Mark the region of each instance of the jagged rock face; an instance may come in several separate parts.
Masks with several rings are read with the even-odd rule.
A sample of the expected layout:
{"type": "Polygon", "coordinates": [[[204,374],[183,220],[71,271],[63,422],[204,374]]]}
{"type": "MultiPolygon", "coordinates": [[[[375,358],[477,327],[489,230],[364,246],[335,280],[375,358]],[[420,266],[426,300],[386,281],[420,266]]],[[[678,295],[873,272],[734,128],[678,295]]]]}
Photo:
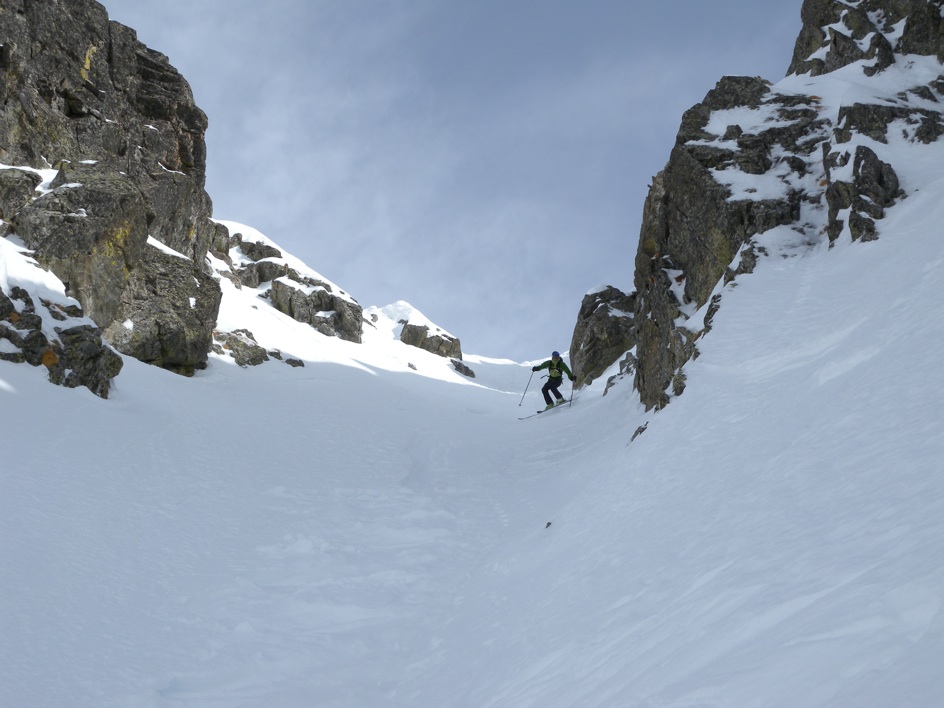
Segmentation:
{"type": "Polygon", "coordinates": [[[114,322],[105,331],[105,336],[118,350],[142,361],[188,376],[198,369],[205,368],[208,354],[212,347],[214,327],[222,296],[219,285],[213,277],[195,269],[189,260],[149,246],[128,279],[127,287],[123,290],[114,322]]]}
{"type": "Polygon", "coordinates": [[[8,296],[0,290],[0,360],[46,367],[50,382],[71,388],[85,386],[101,398],[107,398],[113,378],[119,374],[123,364],[121,358],[104,343],[99,329],[87,323],[78,305],[66,305],[44,300],[37,305],[30,293],[15,285],[8,296]],[[46,317],[61,324],[54,327],[52,334],[44,330],[44,317],[37,310],[41,307],[46,317]]]}
{"type": "Polygon", "coordinates": [[[199,188],[204,186],[206,116],[194,104],[189,85],[163,55],[140,44],[133,29],[108,20],[105,8],[92,0],[50,0],[40,3],[24,0],[5,1],[0,8],[0,64],[4,70],[0,83],[3,110],[0,114],[0,133],[6,137],[0,148],[0,159],[8,164],[42,165],[44,159],[49,160],[51,146],[56,160],[97,159],[122,168],[131,175],[149,174],[157,180],[162,172],[178,171],[191,177],[199,188]]]}
{"type": "Polygon", "coordinates": [[[860,60],[875,60],[874,66],[865,69],[868,76],[878,73],[894,63],[896,53],[934,56],[944,62],[944,23],[942,19],[943,0],[864,0],[854,3],[840,2],[836,0],[804,0],[801,12],[803,26],[795,46],[793,57],[788,73],[819,75],[830,72],[860,60]],[[904,20],[904,25],[900,33],[889,31],[904,20]]]}
{"type": "Polygon", "coordinates": [[[362,308],[354,301],[334,293],[329,283],[297,275],[292,278],[290,273],[287,277],[279,277],[272,281],[269,297],[274,307],[298,321],[306,323],[327,336],[335,336],[351,342],[361,343],[363,314],[362,308]]]}
{"type": "MultiPolygon", "coordinates": [[[[835,241],[847,226],[853,240],[871,241],[877,238],[875,220],[883,218],[885,209],[891,206],[902,194],[897,175],[891,165],[880,160],[869,147],[858,145],[852,157],[852,179],[847,181],[828,179],[829,185],[825,194],[829,207],[827,233],[831,241],[835,241]],[[839,218],[844,209],[847,215],[847,221],[839,218]]],[[[825,164],[828,176],[831,172],[830,165],[844,166],[849,161],[850,153],[844,152],[829,152],[825,164]]]]}
{"type": "MultiPolygon", "coordinates": [[[[708,331],[721,298],[719,288],[739,274],[750,272],[765,249],[763,234],[779,226],[789,226],[797,244],[810,244],[824,238],[831,244],[842,236],[863,242],[879,237],[878,221],[903,194],[894,166],[880,159],[873,146],[895,140],[928,144],[944,134],[944,75],[891,96],[826,109],[818,96],[778,90],[759,78],[727,77],[684,116],[675,147],[664,170],[655,177],[645,204],[635,265],[637,358],[634,384],[646,408],[661,407],[685,388],[684,364],[697,354],[697,340],[708,331]]],[[[807,0],[803,7],[804,28],[798,39],[791,70],[816,76],[862,62],[861,67],[849,69],[866,80],[902,60],[902,53],[919,53],[944,59],[944,0],[865,0],[853,4],[834,0],[807,0]]]]}
{"type": "Polygon", "coordinates": [[[619,358],[636,345],[636,332],[634,317],[636,294],[627,294],[612,286],[607,286],[599,290],[589,293],[584,297],[578,316],[570,347],[571,367],[575,374],[575,385],[580,386],[591,383],[619,358]]]}
{"type": "Polygon", "coordinates": [[[104,172],[83,165],[81,169],[63,169],[51,185],[53,190],[22,207],[11,222],[14,231],[34,253],[36,258],[55,273],[66,284],[67,294],[81,301],[88,316],[99,323],[111,323],[116,316],[120,299],[132,272],[143,256],[148,234],[145,202],[131,180],[117,172],[104,172]]]}
{"type": "Polygon", "coordinates": [[[323,334],[358,343],[362,342],[363,309],[351,296],[295,259],[291,259],[270,243],[246,237],[240,232],[230,233],[226,227],[219,223],[220,235],[214,241],[211,254],[222,262],[217,269],[219,275],[228,279],[238,288],[258,289],[260,297],[269,301],[274,308],[300,322],[308,324],[323,334]]]}
{"type": "Polygon", "coordinates": [[[432,331],[429,326],[408,323],[404,323],[399,339],[404,343],[449,359],[462,360],[462,356],[460,340],[447,334],[441,330],[432,331]]]}
{"type": "Polygon", "coordinates": [[[757,194],[732,195],[732,190],[718,179],[719,172],[731,169],[741,174],[762,175],[774,168],[775,152],[790,154],[776,166],[784,180],[803,177],[824,129],[815,110],[802,99],[771,94],[769,83],[759,78],[726,77],[706,96],[705,100],[685,113],[675,147],[664,170],[655,177],[645,204],[635,265],[636,306],[635,311],[638,365],[635,384],[646,407],[663,407],[668,400],[668,391],[680,392],[684,382],[677,372],[695,353],[694,342],[701,333],[681,326],[686,310],[696,310],[708,302],[717,283],[724,277],[744,245],[754,235],[799,219],[802,191],[788,189],[780,196],[764,198],[757,194]],[[768,112],[777,119],[772,128],[751,135],[735,124],[722,126],[722,136],[712,121],[714,114],[745,109],[768,112]]]}
{"type": "Polygon", "coordinates": [[[42,180],[37,173],[15,169],[0,170],[0,220],[10,221],[33,198],[35,190],[40,184],[42,180]]]}
{"type": "MultiPolygon", "coordinates": [[[[283,253],[278,249],[265,243],[249,241],[243,241],[241,234],[236,234],[230,245],[230,249],[237,248],[243,256],[251,262],[241,267],[236,267],[234,271],[239,283],[251,288],[258,288],[260,284],[276,280],[281,277],[286,277],[297,282],[302,282],[303,277],[291,268],[283,259],[283,253]]],[[[329,284],[324,284],[329,292],[332,290],[329,284]]]]}
{"type": "MultiPolygon", "coordinates": [[[[8,227],[34,249],[38,260],[57,274],[97,324],[113,333],[115,318],[125,319],[124,304],[140,295],[140,283],[147,280],[149,264],[142,261],[148,234],[190,259],[186,280],[201,279],[209,244],[220,234],[209,218],[212,204],[204,189],[206,115],[195,105],[189,85],[163,55],[140,44],[133,30],[108,20],[104,7],[92,0],[3,1],[0,10],[0,163],[44,169],[54,165],[61,170],[49,193],[24,192],[23,176],[7,174],[0,184],[0,208],[8,227]]],[[[140,326],[133,348],[122,350],[129,340],[123,337],[115,344],[125,353],[184,351],[179,346],[181,326],[188,330],[184,339],[209,345],[203,314],[192,318],[195,308],[203,313],[215,302],[212,296],[193,309],[181,287],[155,294],[163,303],[152,311],[153,326],[140,326]],[[144,335],[157,338],[150,342],[140,341],[144,335]],[[161,341],[168,332],[173,341],[161,341]]],[[[192,358],[172,364],[171,369],[188,372],[206,360],[206,352],[187,346],[192,358]]],[[[161,356],[145,360],[157,362],[174,360],[161,356]]]]}

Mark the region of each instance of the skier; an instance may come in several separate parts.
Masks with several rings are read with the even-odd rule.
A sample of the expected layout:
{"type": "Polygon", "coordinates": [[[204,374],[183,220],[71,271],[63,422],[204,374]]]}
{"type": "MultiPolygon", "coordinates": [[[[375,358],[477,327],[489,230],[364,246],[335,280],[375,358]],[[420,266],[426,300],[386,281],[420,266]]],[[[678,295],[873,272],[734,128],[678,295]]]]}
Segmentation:
{"type": "Polygon", "coordinates": [[[548,379],[541,390],[547,404],[545,411],[553,408],[555,404],[552,400],[550,394],[552,391],[557,400],[555,405],[560,405],[566,402],[562,395],[558,390],[563,380],[563,374],[566,373],[572,383],[574,379],[574,375],[561,358],[559,352],[553,351],[551,359],[537,366],[532,367],[532,371],[536,372],[545,368],[549,370],[548,379]]]}

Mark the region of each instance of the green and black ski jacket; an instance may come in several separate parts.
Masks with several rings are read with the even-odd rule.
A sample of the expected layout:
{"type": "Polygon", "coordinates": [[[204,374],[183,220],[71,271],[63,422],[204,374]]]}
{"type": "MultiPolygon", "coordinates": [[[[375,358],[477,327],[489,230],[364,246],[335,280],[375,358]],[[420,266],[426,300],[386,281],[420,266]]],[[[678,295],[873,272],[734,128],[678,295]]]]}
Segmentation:
{"type": "Polygon", "coordinates": [[[548,369],[550,378],[561,378],[565,372],[569,378],[573,380],[573,374],[561,357],[556,364],[552,359],[546,361],[537,367],[537,370],[548,369]]]}

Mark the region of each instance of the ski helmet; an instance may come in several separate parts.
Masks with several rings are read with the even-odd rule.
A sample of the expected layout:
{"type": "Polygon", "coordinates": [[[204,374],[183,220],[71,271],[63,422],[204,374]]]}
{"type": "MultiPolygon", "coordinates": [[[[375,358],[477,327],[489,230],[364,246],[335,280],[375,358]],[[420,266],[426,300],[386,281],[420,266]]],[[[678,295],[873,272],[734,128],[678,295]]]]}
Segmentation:
{"type": "Polygon", "coordinates": [[[560,355],[558,351],[553,351],[552,353],[552,357],[560,357],[560,355]]]}

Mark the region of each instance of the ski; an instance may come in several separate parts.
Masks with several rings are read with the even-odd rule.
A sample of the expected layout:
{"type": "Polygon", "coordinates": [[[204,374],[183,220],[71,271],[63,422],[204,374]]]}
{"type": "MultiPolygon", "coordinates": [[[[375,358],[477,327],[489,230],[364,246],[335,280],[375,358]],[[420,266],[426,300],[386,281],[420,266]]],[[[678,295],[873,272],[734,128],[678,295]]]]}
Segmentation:
{"type": "MultiPolygon", "coordinates": [[[[526,416],[517,418],[519,420],[525,420],[534,417],[538,415],[565,407],[563,404],[555,406],[551,408],[547,408],[537,411],[533,414],[526,416]]],[[[566,402],[570,404],[570,401],[566,402]]]]}

